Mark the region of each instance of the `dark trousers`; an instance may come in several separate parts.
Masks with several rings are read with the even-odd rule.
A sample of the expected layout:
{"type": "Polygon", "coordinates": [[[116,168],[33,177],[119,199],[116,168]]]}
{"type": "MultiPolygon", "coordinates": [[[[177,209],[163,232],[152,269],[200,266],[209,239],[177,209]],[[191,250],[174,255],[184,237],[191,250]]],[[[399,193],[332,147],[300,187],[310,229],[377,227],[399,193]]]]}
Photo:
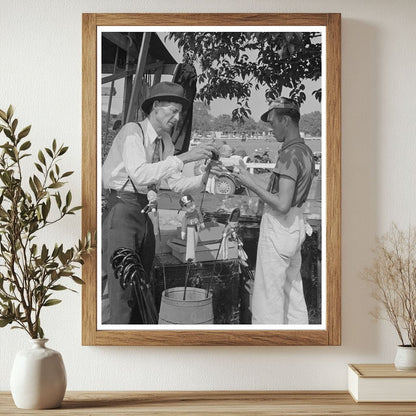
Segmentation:
{"type": "Polygon", "coordinates": [[[117,324],[130,324],[141,323],[138,309],[137,300],[133,288],[129,285],[125,290],[121,286],[119,280],[115,278],[111,262],[111,257],[118,248],[129,248],[135,250],[139,255],[146,273],[150,276],[155,254],[155,239],[152,222],[147,215],[139,212],[148,202],[146,195],[129,192],[112,191],[110,197],[107,208],[103,215],[102,230],[102,264],[103,282],[107,281],[109,301],[109,319],[102,323],[117,324]]]}

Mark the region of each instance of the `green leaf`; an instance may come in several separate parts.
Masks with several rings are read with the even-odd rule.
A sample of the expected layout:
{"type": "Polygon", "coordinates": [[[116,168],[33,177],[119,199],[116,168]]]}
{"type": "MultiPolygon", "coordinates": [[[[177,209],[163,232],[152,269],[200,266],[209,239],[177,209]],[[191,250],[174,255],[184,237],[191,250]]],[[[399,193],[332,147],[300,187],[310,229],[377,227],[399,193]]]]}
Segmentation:
{"type": "Polygon", "coordinates": [[[71,191],[68,191],[67,195],[66,196],[66,205],[67,207],[71,204],[72,200],[72,196],[71,191]]]}
{"type": "Polygon", "coordinates": [[[47,148],[45,148],[46,153],[52,158],[53,158],[53,153],[51,149],[47,148]]]}
{"type": "Polygon", "coordinates": [[[62,202],[61,197],[59,193],[57,193],[54,195],[55,197],[58,208],[60,208],[62,206],[62,202]]]}
{"type": "Polygon", "coordinates": [[[55,285],[49,288],[52,290],[60,291],[64,290],[67,290],[68,288],[66,286],[60,285],[55,285]]]}
{"type": "Polygon", "coordinates": [[[32,177],[30,177],[29,180],[29,185],[36,198],[38,193],[37,189],[35,185],[32,177]]]}
{"type": "Polygon", "coordinates": [[[46,260],[48,255],[48,250],[45,244],[42,245],[41,256],[41,260],[44,264],[46,260]]]}
{"type": "Polygon", "coordinates": [[[46,166],[46,161],[43,153],[40,149],[38,153],[38,158],[41,163],[46,166]]]}
{"type": "Polygon", "coordinates": [[[59,188],[65,185],[65,183],[63,182],[55,182],[48,186],[48,188],[54,189],[59,188]]]}
{"type": "Polygon", "coordinates": [[[13,322],[13,318],[11,317],[7,317],[9,318],[0,318],[0,327],[4,327],[8,325],[12,322],[13,322]]]}
{"type": "Polygon", "coordinates": [[[0,299],[4,302],[6,302],[12,299],[10,296],[6,295],[0,293],[0,299]]]}
{"type": "Polygon", "coordinates": [[[18,134],[18,138],[19,140],[27,136],[29,133],[31,129],[31,126],[30,125],[28,126],[21,130],[22,131],[18,134]]]}
{"type": "Polygon", "coordinates": [[[7,114],[2,110],[0,110],[0,118],[6,122],[7,122],[7,114]]]}
{"type": "Polygon", "coordinates": [[[46,307],[49,306],[51,306],[56,305],[62,302],[62,300],[56,299],[49,299],[42,305],[46,307]]]}
{"type": "Polygon", "coordinates": [[[74,212],[82,209],[82,206],[76,206],[72,208],[71,208],[70,212],[74,212]]]}
{"type": "Polygon", "coordinates": [[[23,151],[29,149],[31,146],[31,142],[29,141],[27,141],[23,143],[20,148],[20,151],[23,151]]]}
{"type": "Polygon", "coordinates": [[[50,211],[50,204],[45,203],[41,205],[42,215],[43,220],[47,221],[46,220],[50,211]]]}
{"type": "Polygon", "coordinates": [[[51,255],[53,259],[54,258],[57,256],[58,250],[58,246],[56,242],[55,245],[51,255]]]}
{"type": "Polygon", "coordinates": [[[42,189],[42,184],[38,177],[35,175],[33,175],[33,179],[34,183],[35,184],[38,191],[41,191],[42,189]]]}
{"type": "MultiPolygon", "coordinates": [[[[39,224],[36,222],[32,222],[31,224],[30,222],[29,228],[29,232],[32,234],[38,230],[39,228],[39,224]]],[[[30,237],[33,238],[33,236],[30,237]]]]}
{"type": "Polygon", "coordinates": [[[12,124],[11,128],[12,126],[12,132],[14,133],[16,130],[18,123],[18,119],[14,119],[16,120],[13,120],[12,124]]]}
{"type": "Polygon", "coordinates": [[[60,274],[61,277],[71,277],[73,276],[73,272],[69,271],[61,271],[60,274]]]}
{"type": "Polygon", "coordinates": [[[41,326],[40,327],[40,322],[38,325],[38,334],[39,338],[42,338],[40,339],[44,338],[44,332],[41,326]]]}
{"type": "Polygon", "coordinates": [[[5,134],[7,138],[12,139],[12,134],[10,130],[6,128],[4,130],[4,134],[5,134]]]}
{"type": "Polygon", "coordinates": [[[43,173],[43,169],[41,165],[39,163],[35,162],[34,164],[38,171],[41,171],[39,172],[43,173]]]}
{"type": "Polygon", "coordinates": [[[56,139],[54,139],[52,145],[53,152],[56,152],[57,142],[56,144],[56,139]]]}
{"type": "Polygon", "coordinates": [[[68,149],[68,147],[62,147],[59,152],[58,156],[60,156],[66,153],[68,149]]]}
{"type": "Polygon", "coordinates": [[[21,155],[20,156],[20,160],[22,160],[24,158],[31,156],[31,155],[26,153],[21,155]]]}
{"type": "Polygon", "coordinates": [[[7,111],[7,121],[11,121],[11,119],[13,116],[14,112],[14,108],[10,105],[7,111]]]}
{"type": "Polygon", "coordinates": [[[58,256],[59,259],[62,264],[65,264],[67,260],[66,255],[63,251],[59,251],[58,256]]]}
{"type": "Polygon", "coordinates": [[[73,171],[67,171],[69,172],[66,172],[60,177],[63,178],[67,177],[73,174],[75,172],[73,171]]]}
{"type": "Polygon", "coordinates": [[[60,255],[59,254],[63,252],[63,245],[62,243],[59,247],[56,243],[53,251],[53,258],[57,258],[55,257],[60,255]]]}
{"type": "Polygon", "coordinates": [[[72,276],[72,280],[76,283],[82,285],[86,284],[85,283],[83,280],[76,276],[72,276]]]}

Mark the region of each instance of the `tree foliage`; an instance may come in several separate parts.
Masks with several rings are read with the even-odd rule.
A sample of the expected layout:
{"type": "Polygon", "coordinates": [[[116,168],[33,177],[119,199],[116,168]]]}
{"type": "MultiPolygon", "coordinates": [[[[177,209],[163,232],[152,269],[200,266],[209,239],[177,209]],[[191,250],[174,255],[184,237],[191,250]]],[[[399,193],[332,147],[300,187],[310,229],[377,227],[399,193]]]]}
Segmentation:
{"type": "Polygon", "coordinates": [[[0,130],[6,137],[6,141],[0,145],[0,319],[0,328],[15,323],[14,328],[22,328],[33,338],[43,338],[44,334],[40,321],[40,314],[43,307],[52,306],[62,302],[52,296],[57,292],[71,289],[61,284],[61,278],[69,278],[80,285],[84,282],[75,274],[75,267],[83,263],[83,257],[93,249],[92,238],[90,233],[73,247],[65,250],[62,244],[55,244],[51,250],[44,244],[37,244],[37,236],[40,231],[56,223],[68,215],[74,215],[81,207],[72,205],[72,195],[70,191],[63,193],[61,189],[65,184],[65,179],[72,175],[73,171],[61,171],[58,164],[60,157],[67,153],[68,147],[58,144],[54,139],[51,146],[39,151],[34,166],[37,172],[29,177],[26,186],[21,165],[21,160],[32,155],[26,152],[31,148],[31,142],[23,139],[29,134],[31,126],[27,126],[17,133],[18,119],[13,117],[14,110],[10,105],[7,112],[0,110],[0,130]]]}
{"type": "Polygon", "coordinates": [[[300,130],[306,134],[316,137],[321,137],[321,111],[315,111],[310,113],[302,115],[299,124],[300,130]]]}
{"type": "MultiPolygon", "coordinates": [[[[227,133],[235,132],[241,134],[243,133],[250,134],[254,132],[258,133],[269,132],[271,128],[269,124],[262,121],[257,122],[251,117],[246,118],[244,122],[233,120],[231,116],[227,114],[222,114],[215,117],[210,113],[210,109],[207,104],[200,102],[194,102],[193,121],[193,131],[199,134],[206,134],[214,131],[229,132],[227,133]]],[[[310,136],[319,137],[321,136],[321,112],[317,111],[301,115],[299,126],[301,131],[310,136]]]]}
{"type": "Polygon", "coordinates": [[[211,131],[215,130],[214,127],[214,118],[210,112],[209,106],[202,102],[198,101],[194,102],[193,109],[192,130],[196,132],[202,134],[211,131]]]}
{"type": "MultiPolygon", "coordinates": [[[[321,77],[321,34],[316,32],[173,32],[167,36],[176,42],[183,54],[185,62],[198,63],[201,71],[197,78],[201,86],[196,97],[209,104],[214,98],[236,98],[238,107],[232,111],[232,120],[243,120],[248,118],[251,113],[248,102],[252,89],[258,89],[262,86],[266,86],[265,96],[267,100],[276,98],[282,94],[283,88],[288,88],[290,97],[302,104],[306,98],[304,80],[308,79],[316,81],[321,77]]],[[[317,100],[321,100],[321,88],[312,93],[317,100]]]]}
{"type": "Polygon", "coordinates": [[[232,133],[230,132],[243,133],[247,133],[256,132],[261,133],[270,130],[268,124],[263,122],[257,122],[251,117],[249,117],[243,121],[237,120],[233,120],[229,114],[221,114],[215,117],[210,113],[210,109],[207,104],[200,102],[194,102],[192,127],[194,131],[200,134],[205,134],[209,132],[218,131],[232,133]]]}

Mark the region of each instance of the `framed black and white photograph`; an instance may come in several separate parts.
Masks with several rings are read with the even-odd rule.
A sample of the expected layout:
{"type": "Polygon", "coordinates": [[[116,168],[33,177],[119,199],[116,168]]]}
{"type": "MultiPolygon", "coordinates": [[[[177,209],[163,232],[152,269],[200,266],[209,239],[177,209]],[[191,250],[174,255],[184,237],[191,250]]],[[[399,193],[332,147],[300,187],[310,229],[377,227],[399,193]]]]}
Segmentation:
{"type": "Polygon", "coordinates": [[[83,345],[340,345],[340,14],[83,14],[83,231],[97,230],[97,251],[83,265],[83,345]]]}

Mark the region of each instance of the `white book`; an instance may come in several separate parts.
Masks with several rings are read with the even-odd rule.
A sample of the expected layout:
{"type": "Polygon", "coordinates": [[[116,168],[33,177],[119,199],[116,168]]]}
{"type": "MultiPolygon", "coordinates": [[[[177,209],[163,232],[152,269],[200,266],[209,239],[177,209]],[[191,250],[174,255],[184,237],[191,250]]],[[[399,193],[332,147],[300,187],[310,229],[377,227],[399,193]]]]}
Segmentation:
{"type": "Polygon", "coordinates": [[[348,389],[351,395],[356,402],[416,402],[416,371],[398,371],[393,364],[348,364],[348,389]]]}

